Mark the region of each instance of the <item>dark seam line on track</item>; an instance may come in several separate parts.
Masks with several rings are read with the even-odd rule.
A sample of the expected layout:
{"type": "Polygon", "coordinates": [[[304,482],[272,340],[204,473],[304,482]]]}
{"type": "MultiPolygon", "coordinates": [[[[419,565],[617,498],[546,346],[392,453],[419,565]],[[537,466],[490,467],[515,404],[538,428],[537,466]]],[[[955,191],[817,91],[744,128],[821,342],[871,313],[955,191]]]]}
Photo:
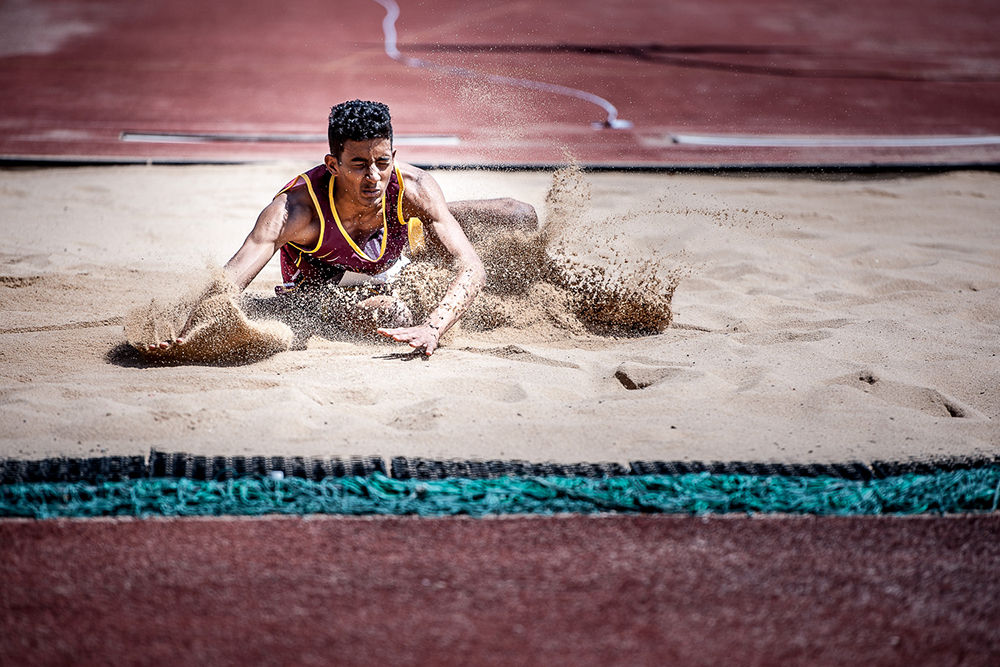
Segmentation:
{"type": "MultiPolygon", "coordinates": [[[[993,161],[973,162],[964,161],[951,163],[915,163],[881,164],[861,163],[823,164],[813,163],[781,164],[761,163],[739,164],[724,163],[695,165],[662,162],[639,165],[622,165],[611,163],[580,163],[580,169],[585,172],[659,173],[756,174],[822,174],[826,173],[887,174],[927,173],[932,174],[969,170],[986,171],[1000,171],[1000,162],[993,161]]],[[[287,163],[288,158],[244,159],[150,158],[104,158],[92,156],[83,156],[77,159],[64,156],[48,158],[41,156],[0,156],[0,169],[43,169],[105,166],[162,166],[177,167],[200,166],[229,166],[287,163]]],[[[426,170],[522,172],[555,171],[566,167],[567,163],[522,163],[438,162],[412,161],[413,165],[426,170]]]]}

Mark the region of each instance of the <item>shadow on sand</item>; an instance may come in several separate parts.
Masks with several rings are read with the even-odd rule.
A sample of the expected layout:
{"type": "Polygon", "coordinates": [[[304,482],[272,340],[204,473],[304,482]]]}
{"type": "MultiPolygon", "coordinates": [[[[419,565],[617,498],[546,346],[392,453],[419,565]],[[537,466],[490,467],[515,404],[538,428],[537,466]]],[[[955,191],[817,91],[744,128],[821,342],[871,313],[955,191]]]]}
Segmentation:
{"type": "MultiPolygon", "coordinates": [[[[390,346],[399,344],[373,333],[361,333],[349,323],[332,321],[324,315],[324,308],[319,300],[283,297],[268,297],[245,294],[239,299],[239,306],[248,319],[277,321],[286,324],[292,331],[294,337],[288,350],[304,350],[310,338],[316,335],[332,341],[369,344],[380,343],[390,346]]],[[[156,353],[147,353],[136,348],[127,342],[123,342],[110,349],[105,355],[106,362],[120,367],[131,368],[146,368],[184,366],[204,366],[231,367],[252,364],[273,356],[277,351],[269,350],[257,352],[235,349],[232,354],[224,354],[209,360],[188,358],[156,353]]],[[[424,354],[419,351],[388,355],[384,358],[398,358],[405,361],[424,354]]]]}

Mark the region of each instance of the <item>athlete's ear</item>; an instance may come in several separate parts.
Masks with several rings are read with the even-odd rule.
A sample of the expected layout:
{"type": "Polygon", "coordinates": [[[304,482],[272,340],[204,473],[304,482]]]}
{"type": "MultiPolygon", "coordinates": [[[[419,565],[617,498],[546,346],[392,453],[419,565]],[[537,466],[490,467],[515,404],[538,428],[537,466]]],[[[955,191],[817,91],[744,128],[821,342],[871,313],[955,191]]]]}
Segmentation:
{"type": "Polygon", "coordinates": [[[331,154],[327,154],[324,160],[325,164],[330,172],[333,176],[337,176],[339,173],[339,162],[337,158],[331,154]]]}

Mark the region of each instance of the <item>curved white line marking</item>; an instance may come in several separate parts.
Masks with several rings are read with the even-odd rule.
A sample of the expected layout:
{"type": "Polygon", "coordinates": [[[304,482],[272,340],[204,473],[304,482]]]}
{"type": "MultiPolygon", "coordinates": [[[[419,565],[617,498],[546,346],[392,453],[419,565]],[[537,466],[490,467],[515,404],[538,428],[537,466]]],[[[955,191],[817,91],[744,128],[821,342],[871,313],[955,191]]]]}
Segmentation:
{"type": "Polygon", "coordinates": [[[387,11],[382,23],[385,54],[391,58],[409,67],[428,69],[465,78],[486,80],[491,83],[524,88],[572,97],[597,105],[607,113],[605,121],[592,124],[595,129],[609,128],[614,129],[630,129],[633,124],[629,121],[618,119],[617,110],[609,101],[594,94],[564,86],[524,79],[479,73],[459,67],[443,66],[431,62],[405,56],[398,50],[395,23],[401,13],[395,0],[373,0],[387,11]]]}

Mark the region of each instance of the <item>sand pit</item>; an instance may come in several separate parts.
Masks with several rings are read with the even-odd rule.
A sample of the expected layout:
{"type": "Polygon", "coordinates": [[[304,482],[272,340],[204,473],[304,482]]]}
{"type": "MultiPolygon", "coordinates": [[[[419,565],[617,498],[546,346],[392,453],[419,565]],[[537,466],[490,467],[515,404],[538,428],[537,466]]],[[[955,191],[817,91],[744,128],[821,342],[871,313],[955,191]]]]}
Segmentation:
{"type": "MultiPolygon", "coordinates": [[[[226,166],[9,169],[0,173],[0,223],[8,241],[0,255],[0,454],[20,458],[147,453],[150,448],[208,454],[366,455],[583,461],[739,459],[765,461],[836,461],[1000,453],[1000,304],[1000,176],[986,171],[900,177],[723,176],[616,173],[588,174],[554,189],[551,173],[437,173],[449,199],[512,196],[534,204],[552,226],[543,247],[525,238],[497,251],[500,258],[547,256],[547,274],[510,281],[494,260],[491,288],[429,361],[402,344],[355,341],[328,331],[247,319],[227,293],[213,296],[203,316],[203,338],[182,359],[148,359],[129,345],[166,332],[179,315],[170,308],[198,290],[238,247],[259,211],[282,184],[309,164],[226,166]]],[[[264,300],[280,280],[274,261],[249,288],[251,299],[264,300]]]]}

